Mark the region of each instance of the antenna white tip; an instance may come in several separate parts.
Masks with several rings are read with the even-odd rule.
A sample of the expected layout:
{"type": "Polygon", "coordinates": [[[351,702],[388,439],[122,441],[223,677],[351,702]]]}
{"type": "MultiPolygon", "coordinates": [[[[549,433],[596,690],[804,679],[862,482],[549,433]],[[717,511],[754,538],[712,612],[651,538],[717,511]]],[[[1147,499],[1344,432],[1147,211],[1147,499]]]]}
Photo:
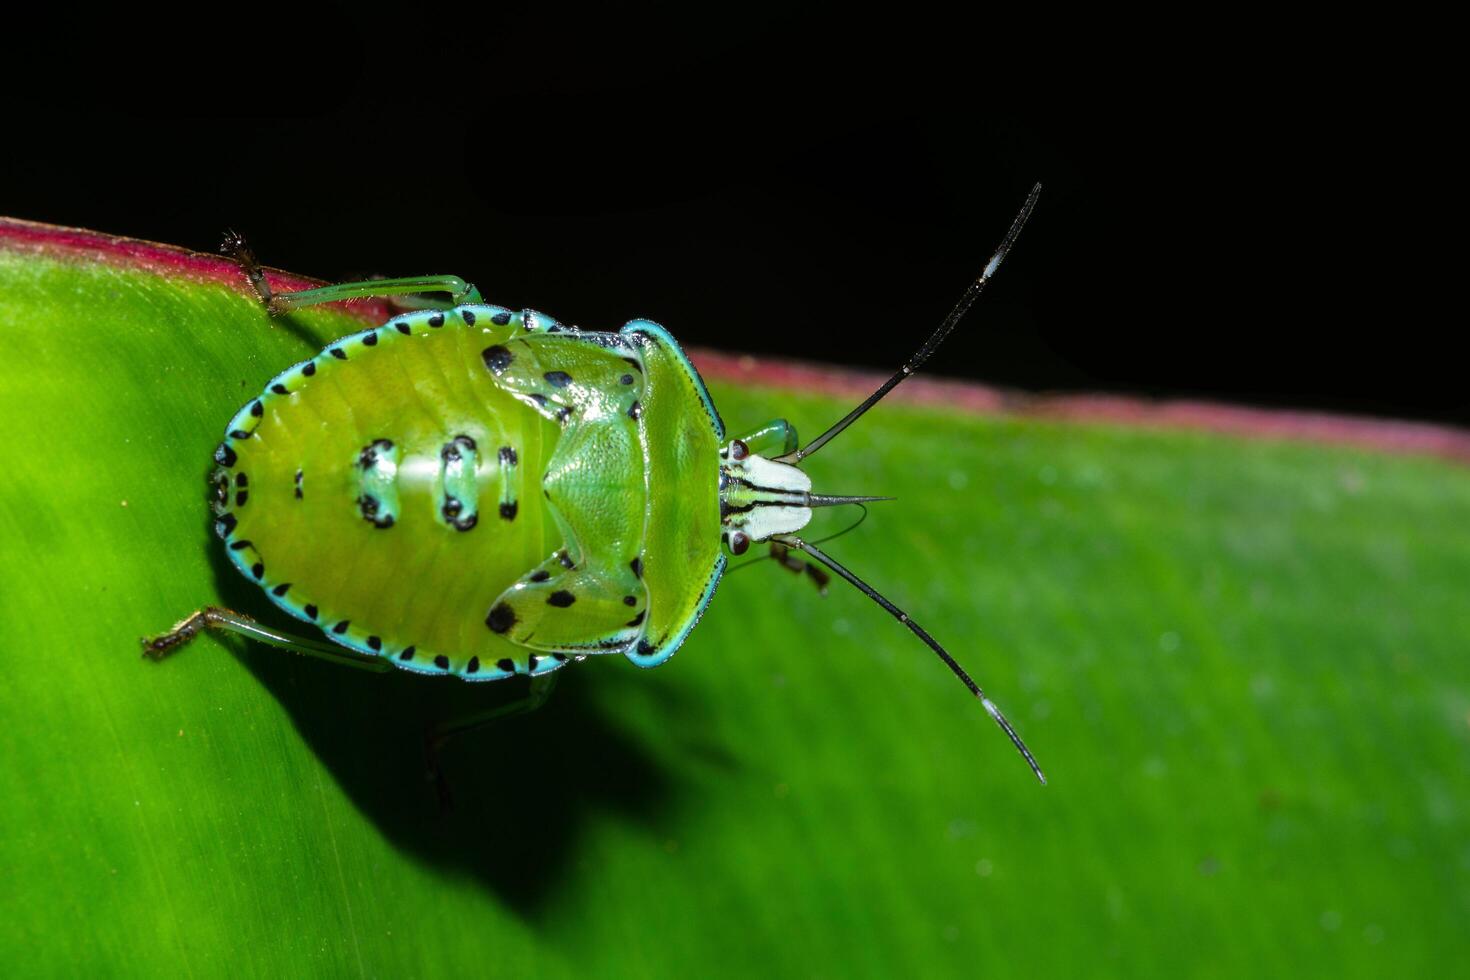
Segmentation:
{"type": "Polygon", "coordinates": [[[1006,734],[1023,757],[1042,785],[1047,784],[1047,779],[1029,750],[997,706],[986,696],[977,692],[977,696],[987,712],[1006,734]]]}

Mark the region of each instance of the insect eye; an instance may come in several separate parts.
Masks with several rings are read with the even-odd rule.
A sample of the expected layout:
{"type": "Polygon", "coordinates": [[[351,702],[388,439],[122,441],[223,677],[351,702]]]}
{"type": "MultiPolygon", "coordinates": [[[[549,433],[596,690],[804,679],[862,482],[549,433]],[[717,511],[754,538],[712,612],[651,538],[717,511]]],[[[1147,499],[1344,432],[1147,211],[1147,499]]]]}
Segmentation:
{"type": "Polygon", "coordinates": [[[737,439],[732,441],[730,449],[730,454],[733,459],[737,461],[745,459],[749,454],[749,447],[741,440],[737,439]]]}
{"type": "Polygon", "coordinates": [[[748,536],[742,532],[738,531],[733,531],[729,537],[729,545],[732,553],[737,556],[742,555],[748,550],[750,544],[750,540],[748,536]]]}

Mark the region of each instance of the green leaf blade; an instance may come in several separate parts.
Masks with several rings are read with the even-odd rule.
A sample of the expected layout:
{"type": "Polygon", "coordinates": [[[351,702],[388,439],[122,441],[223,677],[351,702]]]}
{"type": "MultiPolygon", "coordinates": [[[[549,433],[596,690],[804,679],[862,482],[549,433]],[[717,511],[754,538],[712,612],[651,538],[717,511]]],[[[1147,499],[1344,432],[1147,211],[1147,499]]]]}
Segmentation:
{"type": "MultiPolygon", "coordinates": [[[[270,605],[224,563],[208,525],[204,476],[227,419],[275,373],[378,314],[335,308],[269,321],[223,261],[33,225],[0,224],[0,703],[0,966],[7,975],[643,976],[1334,975],[1448,972],[1467,953],[1470,721],[1470,472],[1442,461],[1304,444],[1008,417],[896,402],[871,413],[809,464],[819,491],[898,495],[830,549],[944,641],[1016,723],[1052,779],[1039,788],[990,720],[927,650],[864,598],[835,581],[827,598],[771,562],[731,574],[685,649],[654,672],[607,657],[569,670],[551,705],[445,750],[456,808],[445,814],[424,778],[418,734],[427,720],[512,696],[512,690],[368,675],[208,637],[159,665],[141,659],[137,639],[212,601],[270,618],[270,605]]],[[[783,413],[810,435],[851,407],[845,400],[711,379],[716,403],[733,431],[783,413]]]]}

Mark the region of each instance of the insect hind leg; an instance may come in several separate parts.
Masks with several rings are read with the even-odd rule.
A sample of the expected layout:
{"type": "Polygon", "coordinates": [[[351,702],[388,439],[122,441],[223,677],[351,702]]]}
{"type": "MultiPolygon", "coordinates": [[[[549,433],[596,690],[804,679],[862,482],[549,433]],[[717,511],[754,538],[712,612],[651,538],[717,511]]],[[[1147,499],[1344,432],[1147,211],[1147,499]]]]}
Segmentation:
{"type": "Polygon", "coordinates": [[[450,294],[450,306],[482,302],[479,291],[460,277],[447,275],[382,279],[342,283],[317,288],[290,292],[275,292],[253,252],[240,234],[232,230],[226,233],[220,247],[221,252],[239,262],[245,277],[270,315],[280,315],[309,306],[359,298],[386,297],[401,297],[428,292],[440,292],[450,294]]]}
{"type": "Polygon", "coordinates": [[[142,640],[144,657],[160,662],[191,641],[201,632],[207,629],[233,633],[303,655],[375,672],[392,670],[391,663],[383,659],[363,654],[357,654],[336,645],[274,630],[245,615],[222,607],[208,606],[193,612],[168,632],[142,640]]]}

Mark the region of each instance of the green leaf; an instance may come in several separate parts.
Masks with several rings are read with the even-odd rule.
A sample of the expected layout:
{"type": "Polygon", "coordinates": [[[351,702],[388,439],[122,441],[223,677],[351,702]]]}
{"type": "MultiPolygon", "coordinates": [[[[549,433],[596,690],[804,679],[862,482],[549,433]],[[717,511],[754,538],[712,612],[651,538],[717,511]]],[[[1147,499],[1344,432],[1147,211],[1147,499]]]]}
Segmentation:
{"type": "MultiPolygon", "coordinates": [[[[962,410],[886,403],[809,463],[819,491],[898,495],[830,549],[944,641],[1018,724],[1052,780],[1040,788],[977,704],[908,632],[838,581],[827,598],[771,561],[733,572],[682,652],[654,672],[602,657],[568,670],[546,709],[450,743],[443,758],[455,805],[446,813],[424,777],[423,726],[514,697],[516,689],[367,674],[210,636],[157,665],[140,658],[138,640],[215,601],[282,625],[266,600],[228,566],[208,528],[204,474],[228,418],[275,373],[381,311],[329,309],[268,321],[225,261],[60,229],[0,222],[0,972],[6,975],[518,976],[1432,975],[1464,964],[1470,900],[1470,473],[1447,462],[1309,445],[977,415],[962,410]]],[[[850,406],[832,398],[715,382],[712,393],[732,431],[784,414],[811,436],[850,406]]]]}

